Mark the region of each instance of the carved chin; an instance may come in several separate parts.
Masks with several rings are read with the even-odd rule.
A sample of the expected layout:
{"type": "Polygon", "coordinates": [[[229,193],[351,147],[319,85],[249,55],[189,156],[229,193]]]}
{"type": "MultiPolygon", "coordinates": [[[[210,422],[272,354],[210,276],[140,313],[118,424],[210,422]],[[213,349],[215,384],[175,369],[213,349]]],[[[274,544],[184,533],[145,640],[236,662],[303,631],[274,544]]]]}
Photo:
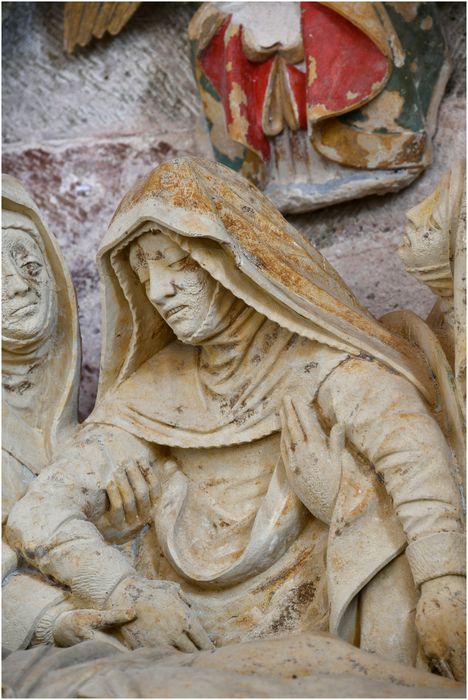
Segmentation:
{"type": "Polygon", "coordinates": [[[165,314],[163,317],[165,321],[171,328],[178,339],[182,342],[189,343],[191,339],[198,329],[199,325],[194,318],[186,317],[193,313],[191,309],[184,309],[173,313],[165,314]]]}
{"type": "Polygon", "coordinates": [[[11,324],[4,325],[3,330],[3,334],[8,337],[27,340],[32,339],[42,331],[43,324],[39,324],[30,319],[29,322],[15,325],[11,324]]]}
{"type": "Polygon", "coordinates": [[[172,329],[177,338],[182,342],[187,344],[191,344],[194,336],[196,332],[196,330],[190,327],[188,327],[184,324],[175,324],[172,329]]]}
{"type": "Polygon", "coordinates": [[[3,334],[8,337],[27,340],[32,339],[43,331],[47,322],[48,310],[44,305],[38,303],[29,305],[23,309],[16,310],[3,319],[3,334]]]}

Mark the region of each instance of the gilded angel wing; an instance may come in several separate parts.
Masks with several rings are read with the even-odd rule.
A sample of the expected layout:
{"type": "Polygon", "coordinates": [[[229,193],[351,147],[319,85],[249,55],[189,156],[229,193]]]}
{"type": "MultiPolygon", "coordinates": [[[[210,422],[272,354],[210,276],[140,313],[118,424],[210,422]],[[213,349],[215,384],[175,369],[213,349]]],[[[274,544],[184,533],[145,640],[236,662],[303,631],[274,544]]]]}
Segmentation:
{"type": "Polygon", "coordinates": [[[93,37],[101,39],[107,31],[114,36],[118,34],[133,15],[141,3],[137,2],[65,2],[64,21],[64,47],[68,54],[72,54],[76,46],[84,47],[91,41],[93,37]]]}

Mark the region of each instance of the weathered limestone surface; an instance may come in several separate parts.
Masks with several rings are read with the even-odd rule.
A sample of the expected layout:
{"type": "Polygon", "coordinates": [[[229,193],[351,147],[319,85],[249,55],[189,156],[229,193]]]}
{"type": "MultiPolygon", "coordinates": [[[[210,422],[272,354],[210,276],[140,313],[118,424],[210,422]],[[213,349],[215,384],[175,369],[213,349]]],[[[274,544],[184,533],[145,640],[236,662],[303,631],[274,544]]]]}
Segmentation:
{"type": "Polygon", "coordinates": [[[244,645],[236,645],[214,652],[201,652],[195,657],[181,653],[163,654],[158,650],[143,649],[122,655],[108,645],[86,642],[72,648],[57,650],[52,647],[41,647],[14,655],[14,664],[6,658],[3,669],[4,697],[18,697],[9,693],[12,687],[24,697],[70,697],[95,698],[138,697],[143,698],[166,697],[190,698],[245,697],[345,697],[464,698],[464,688],[450,681],[406,668],[402,665],[384,661],[321,633],[244,645]],[[288,644],[288,658],[284,660],[284,645],[288,644]],[[313,663],[310,659],[318,649],[319,654],[313,663]],[[339,667],[336,659],[340,655],[339,667]]]}
{"type": "Polygon", "coordinates": [[[82,417],[88,414],[93,406],[98,376],[100,341],[100,312],[97,271],[95,257],[100,241],[121,196],[134,182],[136,177],[140,177],[164,159],[191,152],[195,147],[193,133],[187,130],[174,134],[135,136],[110,139],[85,138],[80,140],[47,142],[38,146],[16,150],[5,148],[3,160],[3,171],[12,173],[25,184],[46,216],[51,229],[55,233],[71,271],[78,299],[83,348],[82,381],[80,404],[82,417]]]}
{"type": "MultiPolygon", "coordinates": [[[[95,42],[69,59],[62,48],[63,10],[61,3],[4,3],[3,42],[3,134],[4,148],[3,170],[18,177],[33,195],[59,241],[77,289],[84,348],[81,414],[88,415],[94,401],[99,359],[99,304],[94,256],[116,204],[130,184],[166,158],[180,154],[203,152],[205,141],[200,136],[198,96],[191,71],[185,28],[198,5],[194,3],[144,3],[118,38],[95,42]]],[[[465,6],[461,2],[440,3],[439,10],[454,57],[454,71],[440,110],[438,131],[434,141],[435,161],[422,177],[402,193],[367,199],[307,215],[289,217],[323,252],[366,306],[377,316],[406,305],[409,298],[416,313],[425,315],[433,305],[432,293],[405,273],[396,253],[404,226],[404,212],[428,195],[444,172],[465,150],[465,46],[464,42],[465,6]]]]}
{"type": "MultiPolygon", "coordinates": [[[[4,530],[7,542],[31,566],[70,593],[64,601],[37,609],[28,623],[29,634],[9,646],[7,685],[15,696],[177,696],[190,677],[199,697],[240,684],[244,695],[288,695],[287,681],[304,677],[291,688],[291,695],[390,694],[393,685],[438,696],[465,679],[465,538],[450,442],[455,431],[444,408],[455,388],[438,380],[452,374],[447,363],[436,368],[438,341],[426,323],[413,313],[419,335],[406,338],[405,312],[389,315],[404,326],[397,336],[386,316],[381,324],[371,317],[320,252],[306,242],[257,189],[232,170],[204,158],[186,157],[166,161],[133,186],[119,204],[101,244],[97,260],[103,295],[101,372],[97,407],[13,506],[4,530]],[[23,650],[31,640],[78,648],[70,653],[44,646],[32,650],[25,668],[23,650]],[[115,643],[124,654],[106,669],[99,658],[115,652],[115,643]],[[191,669],[170,674],[175,660],[191,669]],[[351,675],[349,693],[343,687],[341,674],[351,675]],[[99,650],[107,634],[113,649],[99,650]]],[[[19,221],[15,210],[6,227],[2,266],[8,280],[3,330],[20,325],[14,321],[31,288],[19,283],[31,270],[22,263],[30,245],[28,219],[19,221]]],[[[453,226],[460,224],[461,177],[453,179],[453,226]]],[[[29,597],[18,595],[7,622],[18,621],[29,597]]],[[[18,361],[2,381],[17,375],[18,361]]]]}
{"type": "MultiPolygon", "coordinates": [[[[77,406],[80,360],[79,333],[75,294],[70,276],[56,241],[44,224],[41,214],[27,192],[17,180],[7,175],[2,177],[2,521],[3,528],[11,511],[41,470],[59,453],[62,446],[77,429],[77,406]]],[[[2,537],[2,645],[4,652],[26,647],[32,642],[76,640],[76,629],[86,620],[92,623],[86,629],[92,636],[103,620],[101,612],[75,609],[66,599],[66,593],[43,578],[34,575],[23,567],[17,552],[2,537]]],[[[88,638],[86,632],[80,639],[88,638]]]]}

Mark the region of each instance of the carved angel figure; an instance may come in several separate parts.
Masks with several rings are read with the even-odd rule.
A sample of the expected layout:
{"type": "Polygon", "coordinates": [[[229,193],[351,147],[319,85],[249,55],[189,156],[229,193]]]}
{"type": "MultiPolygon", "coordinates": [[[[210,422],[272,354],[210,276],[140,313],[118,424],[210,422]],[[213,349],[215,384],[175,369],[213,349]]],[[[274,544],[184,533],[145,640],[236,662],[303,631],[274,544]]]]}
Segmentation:
{"type": "Polygon", "coordinates": [[[103,348],[98,406],[66,448],[39,477],[9,515],[8,538],[31,564],[70,589],[91,607],[104,610],[132,606],[138,616],[119,631],[128,647],[161,646],[191,651],[290,632],[326,630],[364,649],[412,666],[432,660],[441,671],[463,677],[464,540],[459,494],[452,475],[452,454],[432,412],[437,390],[419,350],[375,320],[360,304],[326,260],[290,226],[258,189],[228,168],[195,158],[182,158],[160,165],[126,195],[114,216],[98,255],[102,286],[103,348]],[[117,488],[109,497],[115,508],[134,513],[133,524],[106,520],[105,485],[124,459],[139,460],[140,470],[122,474],[117,488]],[[143,476],[149,469],[159,486],[150,495],[143,476]]]}
{"type": "MultiPolygon", "coordinates": [[[[13,506],[25,493],[29,484],[59,452],[78,426],[77,407],[80,365],[80,343],[76,302],[72,281],[56,240],[48,230],[38,209],[20,182],[9,176],[3,176],[2,181],[2,389],[2,523],[6,521],[13,506]]],[[[94,631],[109,624],[116,625],[133,617],[124,611],[114,614],[78,609],[63,589],[52,585],[40,573],[22,565],[15,551],[2,540],[2,641],[4,649],[10,651],[27,647],[30,643],[51,642],[66,646],[94,636],[94,631]]]]}

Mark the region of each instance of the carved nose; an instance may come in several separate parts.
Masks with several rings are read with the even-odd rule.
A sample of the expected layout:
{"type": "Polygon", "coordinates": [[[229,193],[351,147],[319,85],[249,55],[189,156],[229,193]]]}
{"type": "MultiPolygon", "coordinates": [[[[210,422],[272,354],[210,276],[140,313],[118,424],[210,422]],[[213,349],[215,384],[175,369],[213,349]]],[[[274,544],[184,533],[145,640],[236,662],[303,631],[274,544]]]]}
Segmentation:
{"type": "Polygon", "coordinates": [[[30,290],[30,286],[24,278],[18,273],[14,272],[7,275],[5,275],[5,283],[6,291],[8,298],[13,298],[16,296],[23,296],[30,290]]]}
{"type": "Polygon", "coordinates": [[[161,275],[157,279],[152,278],[150,284],[150,296],[152,301],[157,302],[161,302],[166,298],[174,296],[177,290],[174,282],[169,275],[167,278],[161,275]]]}

